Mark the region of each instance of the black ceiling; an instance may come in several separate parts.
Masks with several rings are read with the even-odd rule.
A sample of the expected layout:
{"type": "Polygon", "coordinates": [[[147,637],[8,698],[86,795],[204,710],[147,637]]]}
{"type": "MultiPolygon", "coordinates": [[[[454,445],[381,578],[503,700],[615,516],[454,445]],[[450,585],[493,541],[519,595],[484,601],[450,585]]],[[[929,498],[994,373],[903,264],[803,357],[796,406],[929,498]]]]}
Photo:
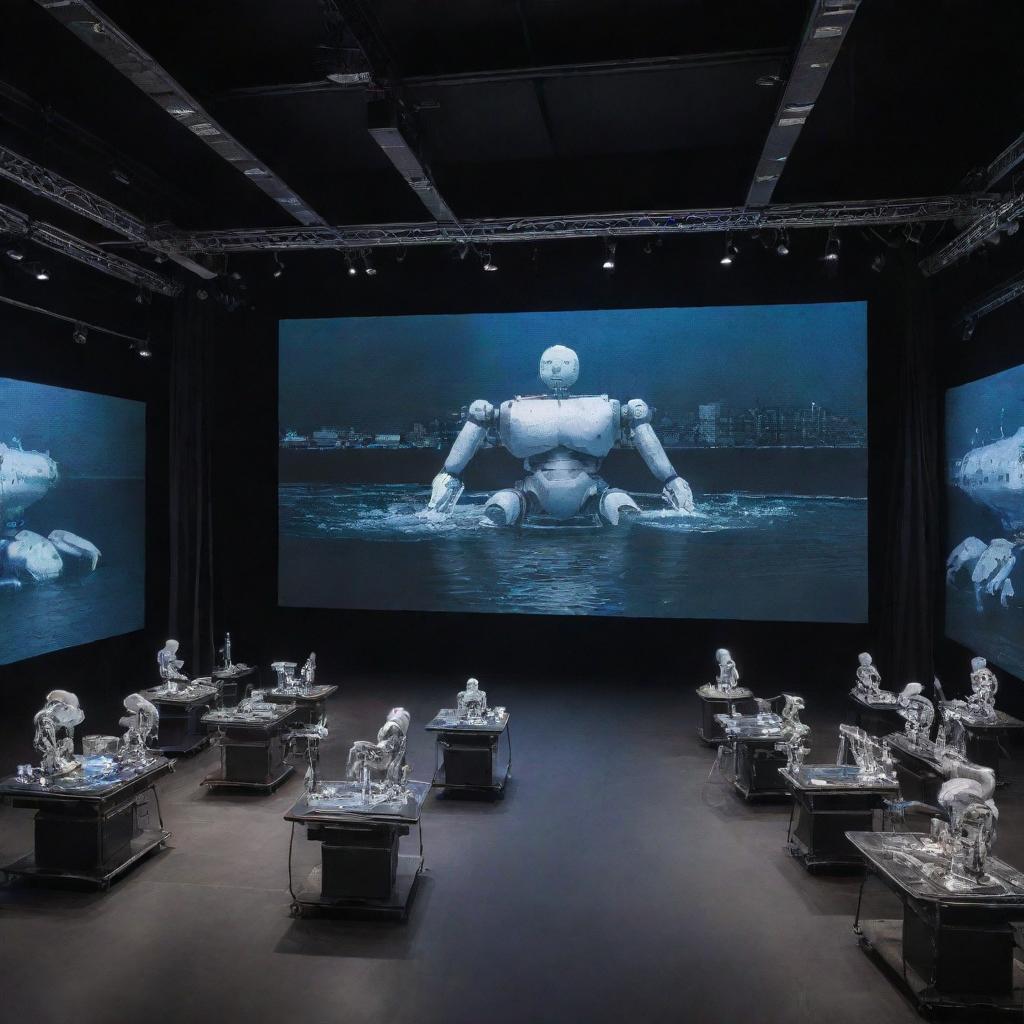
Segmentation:
{"type": "MultiPolygon", "coordinates": [[[[807,0],[637,0],[381,0],[372,6],[414,114],[423,150],[442,194],[458,216],[480,217],[741,205],[779,100],[779,89],[756,84],[764,75],[785,75],[810,8],[807,0]],[[531,76],[493,74],[485,81],[452,81],[452,75],[576,65],[531,76]],[[615,61],[651,61],[642,67],[607,67],[615,61]]],[[[1024,4],[1012,0],[865,0],[775,193],[778,202],[893,197],[955,192],[969,169],[986,163],[1024,129],[1024,4]]],[[[428,220],[427,212],[366,131],[367,89],[335,86],[324,78],[343,55],[330,1],[313,0],[96,0],[98,5],[330,224],[428,220]]],[[[31,0],[7,0],[0,55],[0,140],[107,196],[151,221],[172,220],[181,228],[253,227],[286,224],[282,210],[31,0]]],[[[49,219],[96,241],[107,237],[102,229],[51,207],[49,219]]],[[[28,210],[28,198],[5,186],[0,198],[28,210]]]]}

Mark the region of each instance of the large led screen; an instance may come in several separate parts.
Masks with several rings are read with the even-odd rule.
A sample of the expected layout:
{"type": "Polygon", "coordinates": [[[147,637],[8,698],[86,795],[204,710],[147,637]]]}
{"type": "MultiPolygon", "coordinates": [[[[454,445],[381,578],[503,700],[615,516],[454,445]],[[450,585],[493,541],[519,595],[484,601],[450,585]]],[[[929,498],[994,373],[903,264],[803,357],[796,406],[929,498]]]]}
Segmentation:
{"type": "Polygon", "coordinates": [[[1024,676],[1024,579],[1021,556],[1024,539],[1024,365],[948,390],[946,398],[947,547],[946,582],[946,633],[950,637],[1019,676],[1024,676]]]}
{"type": "Polygon", "coordinates": [[[282,320],[279,337],[279,602],[285,606],[856,622],[866,620],[867,472],[866,429],[866,305],[857,303],[282,320]]]}
{"type": "Polygon", "coordinates": [[[145,546],[145,404],[138,402],[0,377],[0,511],[3,523],[0,551],[0,664],[142,628],[144,624],[145,546]]]}

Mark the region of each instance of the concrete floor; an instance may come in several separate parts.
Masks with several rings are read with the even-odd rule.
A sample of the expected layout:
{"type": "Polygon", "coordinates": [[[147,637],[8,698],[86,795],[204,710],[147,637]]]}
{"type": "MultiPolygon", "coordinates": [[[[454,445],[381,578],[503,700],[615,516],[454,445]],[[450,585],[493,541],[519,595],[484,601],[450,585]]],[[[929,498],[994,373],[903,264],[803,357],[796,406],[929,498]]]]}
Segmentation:
{"type": "MultiPolygon", "coordinates": [[[[491,701],[511,708],[515,760],[514,779],[503,802],[475,803],[428,797],[422,820],[428,868],[407,924],[290,918],[286,871],[289,827],[281,817],[301,791],[300,771],[271,797],[211,794],[197,784],[219,756],[213,749],[179,760],[176,773],[159,785],[171,848],[140,864],[105,894],[46,889],[15,884],[0,888],[0,984],[6,1020],[92,1022],[223,1020],[418,1024],[656,1020],[895,1024],[918,1019],[909,1004],[857,946],[851,930],[858,880],[809,874],[784,851],[788,806],[744,804],[717,778],[707,781],[715,754],[696,739],[697,700],[689,691],[631,696],[600,690],[492,685],[491,701]]],[[[330,704],[330,737],[323,746],[324,777],[338,777],[351,741],[373,735],[392,703],[405,703],[414,716],[408,755],[415,779],[430,777],[434,739],[421,728],[439,706],[452,704],[455,686],[394,679],[387,684],[347,682],[330,704]]],[[[31,847],[31,811],[0,809],[0,863],[10,862],[31,847]]],[[[1002,858],[1024,861],[1019,788],[1000,789],[1002,858]]],[[[833,759],[839,708],[831,714],[810,699],[815,761],[833,759]]],[[[303,840],[302,859],[316,857],[318,846],[303,840]]]]}

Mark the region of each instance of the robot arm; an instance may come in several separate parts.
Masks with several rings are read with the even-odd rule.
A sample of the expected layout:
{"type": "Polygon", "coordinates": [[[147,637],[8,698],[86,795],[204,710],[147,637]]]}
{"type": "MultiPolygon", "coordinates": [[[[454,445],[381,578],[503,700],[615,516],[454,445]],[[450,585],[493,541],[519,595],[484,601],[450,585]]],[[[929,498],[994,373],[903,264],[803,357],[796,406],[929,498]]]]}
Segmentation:
{"type": "Polygon", "coordinates": [[[496,413],[494,406],[484,400],[477,400],[469,408],[467,419],[456,439],[441,471],[433,480],[427,510],[432,512],[447,513],[453,509],[464,489],[460,476],[486,439],[488,425],[494,420],[496,413]]]}
{"type": "Polygon", "coordinates": [[[676,472],[650,422],[650,408],[643,400],[635,399],[627,402],[622,411],[623,425],[628,429],[634,444],[650,471],[663,485],[662,498],[676,510],[690,513],[694,511],[692,492],[688,484],[676,472]]]}

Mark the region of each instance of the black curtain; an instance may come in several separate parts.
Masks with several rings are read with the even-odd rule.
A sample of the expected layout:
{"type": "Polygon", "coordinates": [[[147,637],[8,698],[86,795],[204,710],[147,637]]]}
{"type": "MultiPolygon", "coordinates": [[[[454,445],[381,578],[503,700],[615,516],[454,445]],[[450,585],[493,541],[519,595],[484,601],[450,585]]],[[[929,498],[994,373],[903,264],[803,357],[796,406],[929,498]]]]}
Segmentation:
{"type": "Polygon", "coordinates": [[[198,300],[194,288],[187,288],[175,304],[171,333],[169,438],[170,518],[169,636],[180,640],[187,670],[194,676],[208,671],[214,663],[213,597],[213,536],[210,435],[214,345],[225,313],[211,300],[198,300]]]}
{"type": "Polygon", "coordinates": [[[942,580],[940,463],[941,457],[940,424],[941,396],[937,379],[934,322],[928,281],[920,274],[913,251],[904,251],[899,273],[894,275],[888,315],[894,333],[875,378],[875,387],[892,388],[896,400],[889,438],[878,438],[879,445],[890,447],[885,455],[888,466],[886,486],[881,497],[886,501],[880,565],[879,640],[887,671],[894,685],[916,680],[928,687],[934,674],[936,633],[942,580]]]}

